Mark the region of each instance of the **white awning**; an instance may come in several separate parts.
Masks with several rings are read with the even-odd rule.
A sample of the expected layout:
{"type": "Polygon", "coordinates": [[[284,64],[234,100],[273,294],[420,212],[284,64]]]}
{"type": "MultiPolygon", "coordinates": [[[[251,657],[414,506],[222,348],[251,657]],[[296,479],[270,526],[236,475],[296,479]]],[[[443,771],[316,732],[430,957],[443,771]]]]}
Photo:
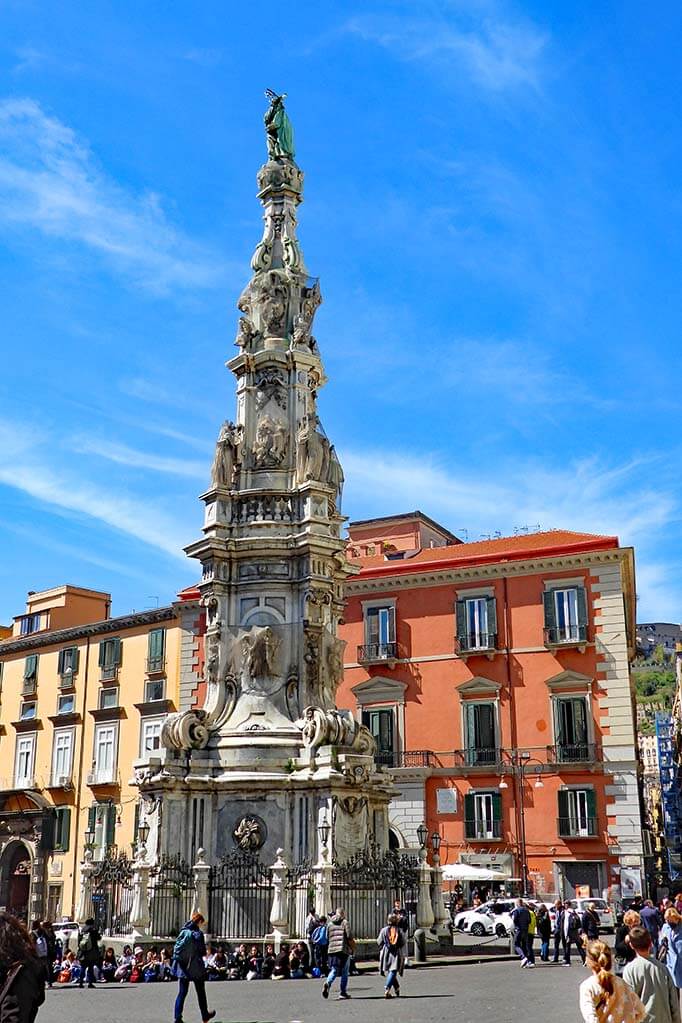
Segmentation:
{"type": "Polygon", "coordinates": [[[474,866],[464,863],[456,863],[442,867],[442,876],[444,880],[451,881],[509,881],[510,879],[507,874],[495,870],[474,866]]]}

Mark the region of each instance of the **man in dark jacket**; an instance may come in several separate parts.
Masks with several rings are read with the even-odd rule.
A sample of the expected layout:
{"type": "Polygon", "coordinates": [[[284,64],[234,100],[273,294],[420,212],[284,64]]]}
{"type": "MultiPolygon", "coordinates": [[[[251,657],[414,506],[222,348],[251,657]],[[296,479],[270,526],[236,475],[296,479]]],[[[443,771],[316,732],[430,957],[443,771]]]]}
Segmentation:
{"type": "Polygon", "coordinates": [[[521,964],[522,968],[534,968],[535,964],[532,960],[529,948],[529,927],[531,923],[531,914],[521,898],[516,900],[516,906],[511,915],[514,928],[514,946],[517,953],[521,959],[521,964]]]}
{"type": "Polygon", "coordinates": [[[663,920],[660,911],[656,908],[651,900],[647,899],[640,911],[641,922],[651,936],[654,957],[658,952],[659,931],[663,924],[663,920]]]}
{"type": "Polygon", "coordinates": [[[564,965],[571,966],[570,958],[571,946],[575,945],[583,964],[585,963],[586,954],[580,937],[581,921],[571,902],[565,902],[564,907],[562,923],[562,937],[564,953],[564,965]]]}
{"type": "Polygon", "coordinates": [[[600,919],[596,911],[595,903],[589,903],[581,917],[581,928],[582,932],[588,941],[598,940],[599,936],[600,919]]]}
{"type": "Polygon", "coordinates": [[[562,900],[555,900],[554,907],[555,912],[554,933],[554,944],[553,963],[559,963],[559,953],[563,943],[563,920],[564,912],[562,900]]]}
{"type": "Polygon", "coordinates": [[[100,946],[101,936],[96,927],[94,919],[91,918],[85,921],[85,925],[80,933],[78,945],[78,958],[81,964],[81,972],[79,987],[83,989],[85,976],[87,975],[88,988],[95,988],[95,978],[94,967],[101,964],[101,951],[100,946]]]}
{"type": "Polygon", "coordinates": [[[182,1023],[182,1014],[190,983],[194,984],[202,1020],[202,1023],[206,1023],[215,1017],[216,1012],[208,1010],[205,987],[206,975],[205,961],[206,951],[205,939],[200,926],[205,923],[205,919],[201,913],[195,912],[180,932],[175,944],[171,969],[172,975],[178,979],[178,994],[176,998],[174,1013],[175,1023],[182,1023]]]}

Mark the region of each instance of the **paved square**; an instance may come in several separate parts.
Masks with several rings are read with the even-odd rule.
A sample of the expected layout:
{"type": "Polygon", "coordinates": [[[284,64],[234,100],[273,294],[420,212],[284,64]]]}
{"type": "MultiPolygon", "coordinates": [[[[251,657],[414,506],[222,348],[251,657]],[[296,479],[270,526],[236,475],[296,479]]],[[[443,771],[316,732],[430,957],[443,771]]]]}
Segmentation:
{"type": "MultiPolygon", "coordinates": [[[[578,1015],[578,986],[587,973],[579,963],[568,968],[540,965],[534,970],[521,970],[515,962],[425,968],[406,971],[402,984],[403,996],[387,1004],[383,997],[383,981],[377,972],[350,979],[351,1001],[336,1002],[337,988],[326,1003],[321,997],[320,981],[245,982],[214,983],[207,985],[210,1007],[217,1010],[216,1023],[318,1023],[322,1021],[363,1023],[382,1020],[433,1023],[510,1023],[515,1019],[530,1023],[575,1023],[578,1015]]],[[[49,990],[37,1023],[108,1023],[125,1019],[140,1023],[173,1023],[174,983],[147,985],[100,985],[93,991],[64,988],[49,990]]],[[[185,1023],[198,1023],[199,1015],[194,992],[190,990],[184,1014],[185,1023]]]]}

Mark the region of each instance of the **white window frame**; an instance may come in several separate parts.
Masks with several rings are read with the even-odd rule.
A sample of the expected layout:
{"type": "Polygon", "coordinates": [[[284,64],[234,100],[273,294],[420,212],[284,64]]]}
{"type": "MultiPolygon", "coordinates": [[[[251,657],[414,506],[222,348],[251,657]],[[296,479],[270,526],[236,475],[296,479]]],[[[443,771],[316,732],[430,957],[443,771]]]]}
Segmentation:
{"type": "Polygon", "coordinates": [[[37,702],[33,699],[28,701],[23,701],[20,706],[19,720],[24,721],[35,720],[37,717],[37,702]],[[25,713],[29,708],[33,708],[33,713],[25,713]]]}
{"type": "Polygon", "coordinates": [[[165,717],[143,717],[141,721],[140,736],[140,757],[150,755],[160,748],[161,742],[160,735],[165,717]],[[152,738],[158,738],[158,745],[149,749],[146,748],[147,739],[150,732],[155,732],[158,726],[158,732],[156,736],[152,736],[152,738]]]}
{"type": "Polygon", "coordinates": [[[76,697],[74,692],[65,694],[61,694],[58,696],[57,715],[70,714],[75,712],[75,701],[76,697]],[[71,704],[71,708],[68,710],[62,708],[62,703],[69,700],[71,704]]]}
{"type": "Polygon", "coordinates": [[[578,585],[552,588],[557,637],[560,642],[575,642],[579,641],[578,600],[578,585]],[[559,626],[559,613],[560,605],[563,605],[564,619],[568,624],[559,626]],[[569,594],[573,594],[572,609],[568,598],[569,594]]]}
{"type": "Polygon", "coordinates": [[[73,767],[74,742],[75,732],[73,728],[55,728],[53,736],[51,779],[52,786],[55,786],[61,783],[59,779],[65,777],[70,780],[72,775],[73,767]],[[69,750],[67,755],[61,758],[64,762],[61,768],[58,765],[59,753],[65,749],[69,750]]]}
{"type": "Polygon", "coordinates": [[[112,709],[119,706],[119,699],[118,686],[102,686],[99,692],[98,703],[99,710],[112,709]],[[112,692],[116,693],[116,703],[109,706],[105,705],[102,698],[104,693],[110,693],[112,692]]]}
{"type": "Polygon", "coordinates": [[[490,645],[488,633],[488,596],[473,596],[464,598],[468,649],[487,649],[490,645]],[[470,630],[470,605],[474,605],[472,632],[470,630]]]}
{"type": "Polygon", "coordinates": [[[99,784],[115,783],[117,772],[119,730],[118,722],[96,723],[94,735],[93,750],[93,771],[99,784]],[[104,769],[99,762],[99,751],[103,745],[99,738],[103,732],[112,731],[112,762],[110,768],[104,769]]]}
{"type": "Polygon", "coordinates": [[[16,743],[15,758],[14,783],[16,788],[32,787],[34,783],[35,762],[36,752],[36,733],[18,734],[16,743]],[[20,763],[25,759],[26,770],[20,774],[20,763]]]}
{"type": "Polygon", "coordinates": [[[575,821],[575,829],[571,831],[571,837],[591,837],[589,823],[590,819],[588,803],[588,793],[587,789],[568,789],[567,799],[569,814],[568,818],[569,822],[575,821]]]}
{"type": "Polygon", "coordinates": [[[154,675],[156,677],[145,679],[144,687],[144,703],[153,703],[163,701],[166,696],[166,679],[162,676],[154,675]],[[161,685],[162,695],[159,697],[150,698],[148,694],[149,687],[153,687],[161,685]]]}
{"type": "Polygon", "coordinates": [[[474,792],[474,820],[477,838],[476,840],[494,840],[495,822],[494,814],[493,793],[485,791],[483,792],[474,792]],[[479,824],[486,824],[485,833],[481,830],[479,836],[479,824]]]}

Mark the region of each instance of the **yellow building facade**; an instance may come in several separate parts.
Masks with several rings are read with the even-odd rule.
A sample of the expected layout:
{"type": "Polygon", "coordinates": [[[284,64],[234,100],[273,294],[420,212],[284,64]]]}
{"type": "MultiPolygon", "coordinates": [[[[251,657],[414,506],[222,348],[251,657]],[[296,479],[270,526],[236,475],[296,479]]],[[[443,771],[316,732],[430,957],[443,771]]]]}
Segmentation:
{"type": "Polygon", "coordinates": [[[113,846],[129,853],[135,838],[138,816],[138,793],[133,781],[133,761],[159,746],[161,728],[167,713],[190,705],[201,674],[201,616],[197,593],[186,590],[173,605],[110,618],[110,594],[67,586],[28,595],[25,612],[15,618],[10,634],[0,639],[0,907],[28,919],[73,919],[86,834],[94,845],[94,859],[102,859],[113,846]]]}

